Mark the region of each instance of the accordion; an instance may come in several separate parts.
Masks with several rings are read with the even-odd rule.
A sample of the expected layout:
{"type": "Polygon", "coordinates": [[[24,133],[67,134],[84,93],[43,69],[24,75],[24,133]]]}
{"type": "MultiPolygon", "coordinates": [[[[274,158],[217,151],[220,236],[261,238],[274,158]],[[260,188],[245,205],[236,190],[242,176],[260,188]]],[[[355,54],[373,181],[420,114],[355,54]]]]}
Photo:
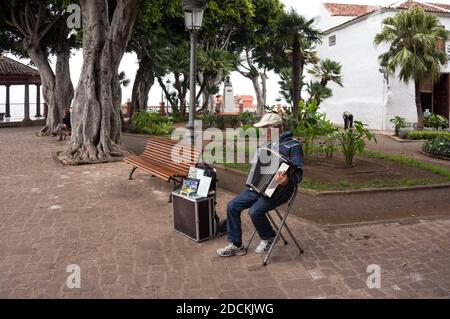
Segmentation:
{"type": "Polygon", "coordinates": [[[252,165],[247,180],[246,185],[254,191],[268,198],[275,198],[284,188],[277,183],[275,179],[277,173],[281,172],[287,174],[290,179],[295,172],[295,167],[291,160],[275,151],[268,148],[259,148],[256,153],[252,162],[252,165]]]}

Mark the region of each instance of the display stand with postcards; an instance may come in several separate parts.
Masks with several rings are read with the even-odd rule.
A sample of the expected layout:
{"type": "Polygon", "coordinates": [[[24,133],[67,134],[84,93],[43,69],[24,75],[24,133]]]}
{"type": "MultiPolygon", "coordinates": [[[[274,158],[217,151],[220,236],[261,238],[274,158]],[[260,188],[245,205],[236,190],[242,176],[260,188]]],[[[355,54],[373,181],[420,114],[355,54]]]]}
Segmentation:
{"type": "Polygon", "coordinates": [[[184,179],[180,190],[172,192],[172,204],[174,228],[177,232],[197,242],[204,241],[215,237],[217,232],[217,225],[215,217],[215,207],[216,197],[215,190],[211,190],[212,177],[206,176],[203,169],[192,167],[189,171],[188,177],[184,179]]]}

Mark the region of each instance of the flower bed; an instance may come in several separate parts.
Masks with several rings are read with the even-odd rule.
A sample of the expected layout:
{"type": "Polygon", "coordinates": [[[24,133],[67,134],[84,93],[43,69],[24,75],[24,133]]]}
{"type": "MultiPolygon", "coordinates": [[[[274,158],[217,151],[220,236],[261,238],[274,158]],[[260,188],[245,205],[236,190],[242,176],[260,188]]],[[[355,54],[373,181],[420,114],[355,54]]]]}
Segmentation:
{"type": "Polygon", "coordinates": [[[443,135],[435,138],[426,142],[423,147],[422,150],[427,153],[433,155],[448,158],[450,158],[450,134],[447,136],[443,135]]]}

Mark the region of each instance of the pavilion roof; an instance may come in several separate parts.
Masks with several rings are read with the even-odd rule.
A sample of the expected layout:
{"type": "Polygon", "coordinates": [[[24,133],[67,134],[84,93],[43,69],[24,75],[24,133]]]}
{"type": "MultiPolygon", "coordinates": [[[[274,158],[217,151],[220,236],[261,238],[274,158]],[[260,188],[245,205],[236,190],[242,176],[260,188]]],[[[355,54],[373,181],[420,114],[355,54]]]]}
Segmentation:
{"type": "Polygon", "coordinates": [[[0,84],[40,84],[41,82],[40,75],[38,70],[19,62],[5,56],[1,55],[0,58],[0,84]]]}

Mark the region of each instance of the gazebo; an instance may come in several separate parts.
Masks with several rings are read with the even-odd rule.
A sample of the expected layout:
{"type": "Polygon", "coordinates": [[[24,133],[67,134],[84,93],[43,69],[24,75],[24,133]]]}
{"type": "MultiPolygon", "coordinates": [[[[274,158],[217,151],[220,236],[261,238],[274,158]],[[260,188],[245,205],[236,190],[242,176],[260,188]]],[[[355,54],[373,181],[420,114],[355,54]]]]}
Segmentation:
{"type": "Polygon", "coordinates": [[[31,121],[30,116],[30,106],[29,89],[30,85],[36,85],[36,113],[35,117],[41,117],[40,92],[41,80],[39,72],[35,69],[19,62],[4,56],[0,56],[0,86],[5,86],[6,88],[5,118],[11,118],[10,87],[14,85],[24,85],[25,89],[24,94],[24,117],[23,121],[27,122],[31,121]]]}

